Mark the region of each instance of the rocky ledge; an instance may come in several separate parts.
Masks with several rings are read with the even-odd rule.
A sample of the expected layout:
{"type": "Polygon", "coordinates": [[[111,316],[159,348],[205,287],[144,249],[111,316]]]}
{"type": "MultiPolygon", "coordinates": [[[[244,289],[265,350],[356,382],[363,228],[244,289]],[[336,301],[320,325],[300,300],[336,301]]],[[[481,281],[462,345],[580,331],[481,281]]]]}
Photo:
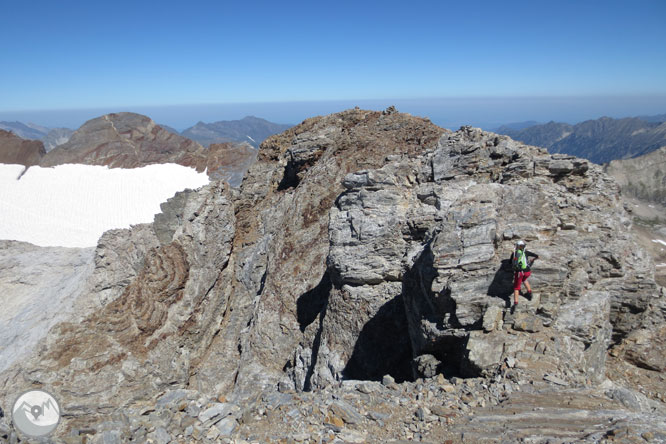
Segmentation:
{"type": "MultiPolygon", "coordinates": [[[[353,110],[309,120],[264,142],[239,191],[218,182],[177,196],[165,205],[152,226],[133,229],[97,256],[89,292],[79,298],[99,298],[103,305],[75,322],[60,322],[29,356],[0,374],[2,405],[28,387],[43,387],[60,397],[65,414],[56,439],[67,442],[385,442],[398,439],[437,442],[588,442],[666,439],[663,392],[665,296],[653,280],[654,265],[628,234],[629,223],[615,182],[587,161],[523,145],[506,137],[467,127],[453,133],[391,108],[383,112],[353,110]],[[506,263],[516,238],[541,256],[534,267],[532,300],[522,298],[515,313],[508,309],[512,275],[506,263]]],[[[0,425],[0,436],[13,437],[11,428],[0,425]]]]}

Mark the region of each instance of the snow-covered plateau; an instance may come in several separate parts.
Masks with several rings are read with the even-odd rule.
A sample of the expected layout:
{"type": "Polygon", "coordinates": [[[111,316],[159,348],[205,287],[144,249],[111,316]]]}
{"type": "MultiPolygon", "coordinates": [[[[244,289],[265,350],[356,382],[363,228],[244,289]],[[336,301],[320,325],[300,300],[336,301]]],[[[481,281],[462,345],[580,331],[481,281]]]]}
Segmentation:
{"type": "Polygon", "coordinates": [[[23,174],[25,166],[0,164],[0,239],[24,241],[40,246],[85,247],[95,246],[103,232],[115,228],[128,228],[134,224],[152,222],[154,215],[160,212],[160,205],[177,192],[189,188],[197,188],[209,183],[208,176],[191,168],[175,164],[160,164],[132,169],[124,169],[96,166],[68,164],[49,168],[31,167],[23,174]]]}

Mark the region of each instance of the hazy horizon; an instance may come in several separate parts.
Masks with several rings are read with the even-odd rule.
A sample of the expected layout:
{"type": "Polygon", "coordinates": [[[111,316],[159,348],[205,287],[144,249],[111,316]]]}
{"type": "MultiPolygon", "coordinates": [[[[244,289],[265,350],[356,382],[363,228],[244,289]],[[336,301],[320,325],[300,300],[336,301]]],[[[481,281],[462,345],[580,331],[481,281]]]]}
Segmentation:
{"type": "Polygon", "coordinates": [[[298,124],[306,118],[333,113],[358,106],[362,108],[381,110],[393,105],[400,111],[427,118],[443,128],[455,129],[463,125],[471,125],[487,129],[492,129],[504,124],[528,121],[547,122],[552,120],[560,122],[575,123],[604,116],[618,118],[662,114],[666,113],[666,95],[648,96],[544,97],[459,97],[416,99],[382,99],[241,103],[156,106],[113,106],[82,109],[0,111],[0,121],[18,121],[24,123],[32,123],[48,127],[64,127],[76,129],[86,121],[112,112],[134,112],[148,116],[158,123],[170,126],[181,131],[201,121],[208,123],[223,120],[236,120],[252,115],[277,123],[298,124]]]}
{"type": "Polygon", "coordinates": [[[277,123],[297,123],[306,118],[354,107],[381,109],[394,104],[400,111],[427,117],[447,129],[469,124],[487,128],[524,120],[577,122],[602,116],[621,117],[666,112],[666,53],[662,42],[666,39],[666,2],[658,0],[595,2],[564,0],[553,4],[518,0],[501,3],[485,0],[467,4],[421,0],[406,3],[393,0],[354,2],[343,0],[333,5],[298,1],[285,4],[260,0],[250,3],[201,0],[189,5],[172,0],[137,2],[117,0],[111,9],[107,4],[92,2],[56,2],[37,0],[33,2],[11,2],[4,6],[0,38],[7,43],[1,50],[3,65],[0,76],[0,120],[30,121],[42,125],[76,128],[88,119],[111,112],[135,111],[180,130],[202,121],[233,120],[252,114],[277,123]]]}

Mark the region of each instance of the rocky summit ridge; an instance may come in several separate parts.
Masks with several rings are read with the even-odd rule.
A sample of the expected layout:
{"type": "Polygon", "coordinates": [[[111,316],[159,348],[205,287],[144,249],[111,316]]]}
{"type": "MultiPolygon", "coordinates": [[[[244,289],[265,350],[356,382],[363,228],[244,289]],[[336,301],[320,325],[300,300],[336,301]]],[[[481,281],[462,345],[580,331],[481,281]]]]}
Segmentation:
{"type": "MultiPolygon", "coordinates": [[[[596,165],[569,155],[555,154],[467,126],[454,133],[391,108],[381,112],[355,109],[312,119],[264,141],[239,190],[217,181],[198,190],[181,192],[163,205],[153,224],[105,233],[95,253],[95,266],[79,299],[96,299],[100,304],[72,304],[83,309],[55,325],[27,357],[0,373],[0,400],[4,406],[24,389],[41,387],[59,396],[65,416],[57,431],[60,442],[384,442],[403,439],[431,442],[591,442],[633,440],[666,440],[664,389],[666,297],[654,281],[654,264],[628,233],[631,222],[620,199],[618,185],[596,165]],[[540,257],[534,267],[532,300],[522,298],[513,314],[508,308],[512,274],[506,263],[516,239],[524,239],[540,257]]],[[[0,421],[0,437],[16,433],[0,421]]]]}

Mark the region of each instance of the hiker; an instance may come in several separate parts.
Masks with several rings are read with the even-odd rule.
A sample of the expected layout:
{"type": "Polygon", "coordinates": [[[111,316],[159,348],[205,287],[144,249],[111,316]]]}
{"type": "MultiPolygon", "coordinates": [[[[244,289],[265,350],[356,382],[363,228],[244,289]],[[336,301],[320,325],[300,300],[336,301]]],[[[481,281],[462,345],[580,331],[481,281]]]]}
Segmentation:
{"type": "Polygon", "coordinates": [[[531,286],[527,280],[531,274],[531,264],[540,256],[525,249],[526,245],[523,240],[519,240],[516,244],[515,249],[511,256],[511,262],[514,272],[514,304],[512,308],[512,313],[518,303],[518,298],[522,284],[524,283],[527,289],[527,296],[530,300],[532,296],[531,286]],[[528,260],[531,256],[532,260],[528,260]]]}

